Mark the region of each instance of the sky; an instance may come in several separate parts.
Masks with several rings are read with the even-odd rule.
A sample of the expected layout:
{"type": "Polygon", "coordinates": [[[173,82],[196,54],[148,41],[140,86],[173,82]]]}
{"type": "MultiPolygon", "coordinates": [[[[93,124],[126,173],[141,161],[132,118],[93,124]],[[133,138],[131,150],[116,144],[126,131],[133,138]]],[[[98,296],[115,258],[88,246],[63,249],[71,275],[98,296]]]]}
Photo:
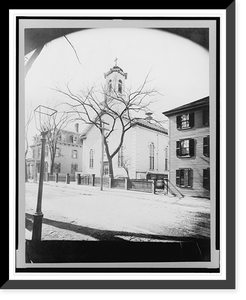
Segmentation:
{"type": "MultiPolygon", "coordinates": [[[[209,51],[189,40],[174,34],[153,29],[137,28],[101,28],[80,31],[67,35],[68,40],[64,37],[59,38],[45,45],[26,76],[25,81],[25,100],[26,110],[34,109],[40,104],[52,107],[67,100],[61,94],[53,90],[57,86],[64,88],[67,82],[75,92],[88,87],[104,85],[104,73],[114,66],[116,56],[118,65],[127,75],[126,86],[136,90],[143,82],[148,73],[150,81],[145,88],[155,88],[160,93],[156,97],[156,102],[150,109],[154,112],[154,116],[160,121],[166,119],[162,112],[187,103],[200,99],[209,95],[209,51]]],[[[33,136],[36,132],[34,121],[29,127],[29,136],[33,136]]]]}

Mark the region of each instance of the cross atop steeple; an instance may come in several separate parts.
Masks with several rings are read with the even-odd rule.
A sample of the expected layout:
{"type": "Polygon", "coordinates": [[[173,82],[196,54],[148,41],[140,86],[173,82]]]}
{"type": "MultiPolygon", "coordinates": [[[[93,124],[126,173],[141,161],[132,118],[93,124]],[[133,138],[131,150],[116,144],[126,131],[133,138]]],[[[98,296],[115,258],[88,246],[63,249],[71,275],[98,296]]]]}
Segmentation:
{"type": "Polygon", "coordinates": [[[118,58],[116,57],[114,61],[115,62],[115,66],[117,66],[117,62],[118,58]]]}

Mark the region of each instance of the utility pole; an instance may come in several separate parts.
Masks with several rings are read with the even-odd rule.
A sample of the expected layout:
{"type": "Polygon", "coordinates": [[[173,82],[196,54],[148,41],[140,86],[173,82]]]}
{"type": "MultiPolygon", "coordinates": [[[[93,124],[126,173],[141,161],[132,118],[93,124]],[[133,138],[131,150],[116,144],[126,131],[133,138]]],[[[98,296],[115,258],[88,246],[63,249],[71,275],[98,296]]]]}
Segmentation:
{"type": "Polygon", "coordinates": [[[100,179],[100,189],[102,192],[103,188],[103,170],[104,172],[103,168],[104,152],[104,130],[108,130],[109,129],[105,129],[104,125],[109,125],[109,124],[103,121],[102,122],[102,126],[100,127],[101,131],[101,168],[100,172],[101,170],[100,179]]]}

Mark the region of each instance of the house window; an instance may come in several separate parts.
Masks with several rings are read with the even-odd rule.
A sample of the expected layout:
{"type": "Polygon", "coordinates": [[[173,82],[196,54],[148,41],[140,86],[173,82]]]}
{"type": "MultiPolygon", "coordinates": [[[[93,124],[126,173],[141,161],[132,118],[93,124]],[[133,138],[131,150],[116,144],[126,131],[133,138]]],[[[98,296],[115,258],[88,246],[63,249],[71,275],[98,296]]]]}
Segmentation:
{"type": "Polygon", "coordinates": [[[208,136],[206,137],[204,137],[203,140],[203,155],[209,157],[210,155],[210,137],[208,136]]]}
{"type": "Polygon", "coordinates": [[[120,150],[118,152],[118,167],[122,167],[123,165],[123,146],[121,146],[120,150]]]}
{"type": "Polygon", "coordinates": [[[78,151],[76,150],[72,150],[72,158],[77,159],[78,153],[78,151]]]}
{"type": "Polygon", "coordinates": [[[154,143],[152,142],[149,147],[150,148],[149,151],[149,168],[150,170],[154,170],[154,143]]]}
{"type": "Polygon", "coordinates": [[[59,163],[54,163],[53,168],[53,172],[56,173],[60,173],[61,168],[61,164],[59,163]]]}
{"type": "Polygon", "coordinates": [[[203,169],[203,187],[208,190],[210,190],[210,168],[206,168],[208,169],[203,169]]]}
{"type": "Polygon", "coordinates": [[[60,148],[56,148],[55,156],[58,157],[61,155],[61,149],[60,148]]]}
{"type": "Polygon", "coordinates": [[[122,93],[122,82],[120,79],[118,82],[118,92],[121,93],[122,93]]]}
{"type": "Polygon", "coordinates": [[[191,188],[193,184],[193,170],[189,168],[183,168],[185,169],[180,169],[176,170],[176,185],[180,187],[186,187],[191,188]]]}
{"type": "Polygon", "coordinates": [[[73,143],[76,144],[78,143],[78,136],[74,135],[73,138],[73,143]]]}
{"type": "Polygon", "coordinates": [[[61,140],[62,142],[66,142],[67,135],[65,134],[67,133],[62,133],[61,136],[61,140]]]}
{"type": "Polygon", "coordinates": [[[168,169],[168,147],[166,147],[165,150],[165,163],[164,170],[167,171],[168,169]]]}
{"type": "Polygon", "coordinates": [[[180,115],[176,117],[177,127],[177,129],[181,130],[184,129],[188,129],[194,127],[194,113],[189,113],[181,115],[180,115]]]}
{"type": "Polygon", "coordinates": [[[73,143],[73,135],[70,135],[69,138],[69,143],[73,143]]]}
{"type": "Polygon", "coordinates": [[[203,125],[205,126],[209,126],[209,107],[208,107],[204,109],[203,112],[203,125]]]}
{"type": "Polygon", "coordinates": [[[76,174],[74,173],[78,171],[78,164],[71,164],[71,174],[76,174]]]}
{"type": "Polygon", "coordinates": [[[194,156],[194,139],[186,139],[182,140],[176,141],[176,155],[179,157],[190,157],[194,156]]]}
{"type": "Polygon", "coordinates": [[[92,168],[94,167],[94,154],[93,149],[91,149],[89,155],[89,167],[92,168]]]}

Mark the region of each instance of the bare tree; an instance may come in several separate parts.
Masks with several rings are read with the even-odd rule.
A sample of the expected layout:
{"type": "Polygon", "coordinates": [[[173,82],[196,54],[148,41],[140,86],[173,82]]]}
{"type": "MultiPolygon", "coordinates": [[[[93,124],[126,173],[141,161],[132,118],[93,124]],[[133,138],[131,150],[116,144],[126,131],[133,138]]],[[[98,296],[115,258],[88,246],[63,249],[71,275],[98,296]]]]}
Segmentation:
{"type": "Polygon", "coordinates": [[[46,123],[46,129],[48,132],[46,138],[46,143],[47,143],[51,158],[50,171],[51,176],[53,173],[55,158],[57,149],[57,144],[61,137],[61,133],[64,128],[71,122],[71,115],[70,115],[65,112],[60,112],[62,113],[57,113],[55,117],[52,121],[53,122],[46,123]]]}
{"type": "Polygon", "coordinates": [[[114,177],[112,160],[122,146],[124,139],[126,133],[135,123],[139,118],[138,113],[150,112],[149,106],[155,101],[152,97],[160,93],[154,89],[147,89],[146,86],[148,82],[148,74],[142,84],[135,91],[125,90],[120,92],[115,89],[102,88],[98,91],[95,86],[75,93],[70,88],[68,83],[64,91],[57,86],[55,90],[68,97],[71,101],[66,103],[71,108],[71,112],[76,114],[76,119],[83,121],[84,123],[94,125],[104,137],[104,144],[109,166],[109,176],[114,177]],[[116,146],[111,150],[108,142],[109,139],[117,129],[118,142],[116,146]],[[104,134],[104,128],[103,130],[105,119],[109,125],[104,134]]]}
{"type": "Polygon", "coordinates": [[[122,167],[123,167],[126,173],[128,178],[130,179],[129,173],[129,169],[131,165],[131,158],[128,156],[125,157],[124,155],[122,163],[122,167]]]}

